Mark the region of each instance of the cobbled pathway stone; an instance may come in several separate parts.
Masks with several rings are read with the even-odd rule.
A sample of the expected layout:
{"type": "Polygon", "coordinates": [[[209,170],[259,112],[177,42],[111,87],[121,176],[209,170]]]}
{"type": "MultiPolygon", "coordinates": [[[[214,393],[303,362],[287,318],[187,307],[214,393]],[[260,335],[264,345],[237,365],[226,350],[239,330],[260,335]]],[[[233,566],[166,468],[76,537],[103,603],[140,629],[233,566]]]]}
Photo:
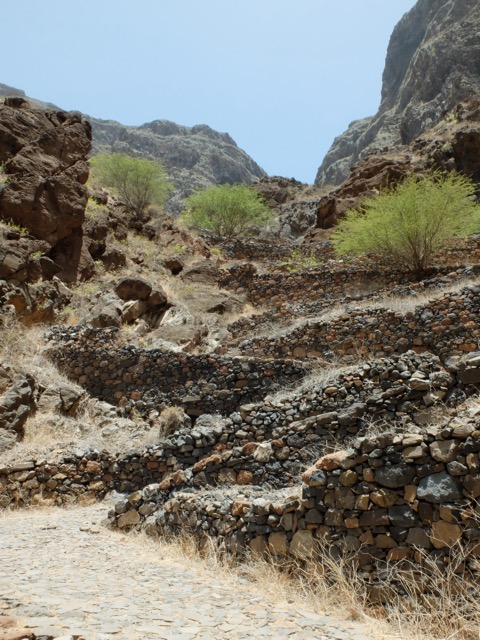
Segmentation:
{"type": "Polygon", "coordinates": [[[280,640],[375,640],[380,637],[361,625],[339,621],[331,617],[275,603],[241,578],[226,577],[212,570],[195,567],[187,560],[175,560],[164,557],[165,549],[153,549],[131,537],[115,533],[99,524],[106,512],[106,505],[95,505],[90,507],[16,512],[5,516],[0,515],[0,612],[13,616],[38,635],[71,636],[77,635],[89,640],[242,640],[253,638],[272,638],[280,640]]]}

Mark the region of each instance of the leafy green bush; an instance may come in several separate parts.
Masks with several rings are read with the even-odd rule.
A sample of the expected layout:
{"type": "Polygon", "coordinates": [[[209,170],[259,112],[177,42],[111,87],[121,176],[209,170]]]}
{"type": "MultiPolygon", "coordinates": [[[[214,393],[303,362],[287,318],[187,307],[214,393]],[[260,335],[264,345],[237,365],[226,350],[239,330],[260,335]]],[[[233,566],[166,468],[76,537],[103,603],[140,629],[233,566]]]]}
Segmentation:
{"type": "Polygon", "coordinates": [[[127,155],[116,153],[101,153],[90,159],[94,183],[100,186],[112,188],[125,202],[130,212],[140,220],[144,219],[148,207],[153,204],[162,207],[172,187],[160,162],[141,158],[135,158],[127,155]]]}
{"type": "Polygon", "coordinates": [[[449,245],[454,238],[463,237],[474,231],[479,224],[479,208],[474,201],[475,187],[466,177],[456,173],[433,172],[427,175],[413,175],[395,187],[386,189],[378,195],[367,199],[362,203],[360,211],[350,210],[340,222],[331,238],[337,255],[371,254],[397,268],[421,277],[432,264],[436,254],[449,245]]]}
{"type": "Polygon", "coordinates": [[[181,218],[186,226],[223,238],[228,239],[252,234],[256,230],[267,227],[274,222],[275,217],[271,210],[265,205],[258,194],[246,185],[237,184],[233,185],[226,184],[212,187],[195,194],[186,199],[185,204],[186,208],[181,218]]]}

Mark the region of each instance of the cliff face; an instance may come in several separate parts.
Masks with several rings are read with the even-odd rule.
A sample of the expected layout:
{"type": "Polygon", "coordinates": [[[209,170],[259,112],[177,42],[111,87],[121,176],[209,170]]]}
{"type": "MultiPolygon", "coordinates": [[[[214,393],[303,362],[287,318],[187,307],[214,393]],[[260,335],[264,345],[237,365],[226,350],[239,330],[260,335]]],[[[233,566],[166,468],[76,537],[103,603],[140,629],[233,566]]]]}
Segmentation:
{"type": "Polygon", "coordinates": [[[205,125],[197,125],[193,127],[181,126],[165,120],[157,120],[137,127],[125,126],[113,121],[104,121],[90,118],[93,128],[93,153],[105,151],[121,152],[149,158],[160,158],[174,184],[175,189],[167,204],[168,213],[179,213],[182,209],[182,200],[196,190],[205,188],[213,184],[230,183],[252,183],[267,174],[243,151],[227,133],[220,133],[205,125]]]}
{"type": "Polygon", "coordinates": [[[368,154],[408,144],[424,131],[438,122],[444,113],[461,101],[480,93],[480,3],[476,0],[418,0],[417,4],[403,17],[394,30],[389,43],[383,77],[381,105],[375,116],[353,122],[345,133],[335,139],[318,172],[315,183],[319,185],[340,184],[348,177],[350,167],[368,154]]]}
{"type": "Polygon", "coordinates": [[[49,258],[54,259],[58,274],[63,280],[76,281],[92,263],[83,246],[83,225],[88,194],[85,185],[89,173],[87,159],[91,146],[91,126],[78,114],[33,108],[22,96],[8,97],[0,108],[0,163],[4,166],[6,180],[0,191],[0,219],[8,220],[27,229],[33,237],[46,243],[49,258]]]}
{"type": "Polygon", "coordinates": [[[316,221],[315,228],[310,230],[307,236],[309,241],[324,237],[318,230],[329,229],[337,223],[347,210],[357,208],[366,197],[372,197],[388,185],[392,187],[408,175],[415,173],[423,174],[433,169],[462,172],[477,184],[477,197],[480,197],[480,95],[459,103],[433,126],[414,139],[410,144],[368,155],[357,162],[351,169],[348,178],[339,187],[332,189],[314,203],[316,208],[316,221]]]}

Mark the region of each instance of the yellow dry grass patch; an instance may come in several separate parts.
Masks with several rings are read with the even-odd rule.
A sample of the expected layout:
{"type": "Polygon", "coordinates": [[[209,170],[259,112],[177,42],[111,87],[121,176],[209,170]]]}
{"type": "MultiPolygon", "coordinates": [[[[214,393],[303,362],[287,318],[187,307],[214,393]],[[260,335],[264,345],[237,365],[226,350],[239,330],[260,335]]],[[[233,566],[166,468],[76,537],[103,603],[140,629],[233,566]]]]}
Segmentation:
{"type": "Polygon", "coordinates": [[[286,558],[270,555],[247,554],[246,558],[236,559],[221,550],[215,541],[207,539],[199,548],[198,540],[192,535],[184,533],[176,537],[152,538],[142,532],[128,535],[151,554],[172,562],[184,562],[189,560],[202,570],[219,574],[224,579],[246,581],[246,588],[257,592],[276,604],[333,616],[340,621],[355,622],[363,626],[360,632],[367,638],[382,640],[478,640],[480,636],[480,600],[478,596],[478,578],[480,574],[478,566],[466,573],[461,571],[467,551],[459,545],[452,555],[455,559],[444,569],[425,556],[423,568],[413,564],[400,572],[388,565],[379,585],[387,595],[387,601],[381,604],[369,603],[365,584],[358,573],[354,556],[332,554],[327,546],[322,551],[319,558],[286,558]],[[400,593],[395,593],[389,588],[394,578],[400,585],[400,593]],[[419,585],[428,585],[431,596],[420,593],[419,585]]]}

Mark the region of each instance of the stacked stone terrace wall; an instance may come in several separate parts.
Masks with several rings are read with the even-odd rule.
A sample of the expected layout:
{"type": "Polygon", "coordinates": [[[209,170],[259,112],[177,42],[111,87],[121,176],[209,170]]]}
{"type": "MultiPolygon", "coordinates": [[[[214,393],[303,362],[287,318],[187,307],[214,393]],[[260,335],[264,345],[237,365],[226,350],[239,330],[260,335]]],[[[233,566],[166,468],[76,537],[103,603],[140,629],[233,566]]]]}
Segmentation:
{"type": "MultiPolygon", "coordinates": [[[[277,329],[287,326],[296,318],[310,319],[314,321],[316,316],[331,308],[331,304],[321,299],[312,301],[292,302],[284,301],[265,312],[260,314],[243,317],[230,324],[228,329],[232,337],[226,346],[236,345],[249,334],[255,333],[259,334],[271,332],[274,323],[277,329]]],[[[352,296],[344,296],[341,300],[341,305],[347,305],[355,302],[376,301],[380,299],[399,298],[413,298],[424,292],[445,288],[450,286],[454,283],[465,281],[465,286],[477,270],[480,274],[480,268],[466,268],[440,276],[424,280],[418,283],[411,283],[370,291],[359,292],[352,296]]],[[[228,349],[222,346],[218,352],[224,352],[228,349]]]]}
{"type": "Polygon", "coordinates": [[[354,280],[351,269],[334,268],[330,265],[324,265],[296,273],[274,272],[267,274],[257,274],[255,268],[251,265],[247,264],[229,269],[227,273],[220,278],[219,285],[224,288],[231,289],[238,293],[247,294],[249,302],[256,306],[267,304],[277,305],[287,300],[291,303],[312,300],[332,301],[342,296],[351,295],[370,290],[384,289],[389,282],[394,283],[396,278],[387,275],[380,269],[366,269],[356,271],[354,280]]]}
{"type": "Polygon", "coordinates": [[[331,320],[307,323],[283,336],[277,337],[263,337],[243,342],[238,348],[243,355],[277,358],[288,357],[299,359],[324,357],[361,356],[367,354],[382,355],[414,349],[419,352],[429,350],[444,358],[450,355],[476,351],[480,337],[480,327],[478,320],[480,309],[480,286],[468,286],[458,292],[446,293],[441,297],[420,305],[411,311],[392,311],[387,308],[369,309],[349,309],[331,320]]]}
{"type": "MultiPolygon", "coordinates": [[[[267,261],[271,263],[285,260],[291,255],[292,247],[291,243],[277,239],[273,240],[261,240],[249,239],[251,240],[234,239],[227,241],[219,242],[215,239],[209,237],[208,243],[217,247],[226,258],[233,259],[251,261],[267,261]]],[[[322,251],[321,245],[316,245],[318,252],[322,251]]]]}
{"type": "MultiPolygon", "coordinates": [[[[219,277],[219,286],[247,295],[249,302],[255,306],[269,305],[276,307],[286,303],[291,305],[315,301],[323,305],[348,298],[357,299],[383,294],[391,289],[396,289],[399,294],[408,288],[411,282],[405,274],[374,267],[360,261],[355,265],[350,264],[346,267],[340,263],[330,263],[298,272],[287,273],[281,271],[264,274],[258,274],[254,266],[249,264],[232,267],[219,277]]],[[[432,270],[429,279],[433,281],[437,278],[453,273],[454,267],[441,267],[432,270]]],[[[480,273],[480,267],[476,266],[469,267],[459,266],[456,270],[470,276],[480,273]]]]}
{"type": "MultiPolygon", "coordinates": [[[[290,257],[293,249],[305,256],[313,256],[320,262],[335,259],[335,254],[331,242],[326,240],[295,245],[288,241],[276,238],[266,240],[254,239],[243,239],[239,238],[220,242],[214,238],[206,238],[207,243],[212,246],[217,246],[221,251],[223,255],[231,259],[266,262],[272,263],[284,261],[290,257]]],[[[445,250],[439,261],[445,264],[461,264],[465,262],[478,262],[480,258],[480,236],[473,236],[467,239],[457,239],[452,246],[445,250]]]]}
{"type": "Polygon", "coordinates": [[[258,401],[269,391],[288,384],[294,384],[304,377],[306,372],[302,365],[288,360],[259,362],[249,358],[228,358],[216,355],[196,356],[184,353],[155,349],[138,349],[131,345],[121,346],[116,341],[117,330],[81,329],[74,328],[51,329],[52,345],[48,353],[58,367],[71,379],[83,386],[90,394],[116,405],[121,399],[134,399],[138,409],[144,411],[160,408],[166,404],[181,404],[191,416],[207,413],[228,414],[244,403],[258,401]]]}
{"type": "Polygon", "coordinates": [[[124,454],[115,455],[94,451],[77,451],[56,462],[39,460],[0,470],[0,506],[33,503],[40,496],[47,500],[62,503],[81,498],[101,497],[112,489],[123,492],[139,490],[155,482],[165,498],[171,490],[231,484],[283,487],[297,483],[300,472],[320,455],[328,444],[335,441],[344,443],[377,420],[382,420],[403,430],[405,420],[416,420],[418,424],[431,422],[429,411],[439,400],[454,401],[463,398],[480,382],[480,354],[470,355],[452,362],[450,373],[439,367],[438,359],[428,355],[420,356],[410,353],[387,360],[373,362],[364,368],[339,375],[334,382],[313,389],[309,397],[299,395],[291,401],[246,406],[226,419],[209,419],[189,430],[180,430],[158,445],[124,454]]]}
{"type": "MultiPolygon", "coordinates": [[[[256,551],[268,551],[277,555],[314,556],[323,544],[343,557],[353,551],[360,572],[371,582],[371,594],[381,599],[389,594],[375,583],[386,566],[412,560],[419,568],[427,562],[461,563],[460,548],[465,549],[467,566],[476,564],[480,551],[480,531],[476,507],[480,492],[480,429],[478,424],[461,424],[430,430],[426,433],[400,434],[387,433],[377,437],[361,439],[350,450],[325,456],[305,473],[301,495],[289,495],[285,492],[240,492],[178,493],[165,502],[158,494],[158,487],[151,486],[121,502],[111,514],[113,524],[121,528],[142,523],[149,533],[191,531],[199,537],[211,536],[221,547],[237,552],[248,546],[256,551]]],[[[389,587],[396,586],[393,579],[389,587]]]]}

